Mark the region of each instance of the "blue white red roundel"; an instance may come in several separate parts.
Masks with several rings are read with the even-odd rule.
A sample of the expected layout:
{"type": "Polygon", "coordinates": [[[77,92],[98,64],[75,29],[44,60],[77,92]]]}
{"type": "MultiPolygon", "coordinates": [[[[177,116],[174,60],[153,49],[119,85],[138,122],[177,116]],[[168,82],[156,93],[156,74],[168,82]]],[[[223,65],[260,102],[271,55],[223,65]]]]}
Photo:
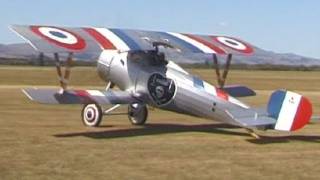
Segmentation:
{"type": "Polygon", "coordinates": [[[223,45],[234,50],[244,53],[249,54],[253,52],[253,48],[249,46],[249,45],[236,39],[228,37],[220,36],[219,37],[215,37],[216,41],[217,41],[223,45]]]}
{"type": "Polygon", "coordinates": [[[86,44],[84,39],[78,35],[72,32],[62,28],[43,26],[32,26],[30,27],[33,32],[51,43],[52,43],[61,47],[66,48],[72,50],[81,50],[85,48],[86,44]]]}

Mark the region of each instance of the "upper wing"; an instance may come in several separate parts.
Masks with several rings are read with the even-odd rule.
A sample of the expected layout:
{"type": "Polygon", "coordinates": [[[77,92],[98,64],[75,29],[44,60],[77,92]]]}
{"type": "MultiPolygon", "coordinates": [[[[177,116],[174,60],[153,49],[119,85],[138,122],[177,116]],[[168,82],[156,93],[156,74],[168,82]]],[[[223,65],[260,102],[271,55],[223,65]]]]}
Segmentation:
{"type": "Polygon", "coordinates": [[[254,47],[245,42],[235,38],[225,36],[203,35],[188,34],[184,33],[164,32],[133,30],[109,28],[73,28],[65,27],[43,26],[37,26],[33,25],[29,26],[14,25],[10,28],[25,39],[38,51],[46,53],[69,52],[78,52],[99,53],[103,50],[136,51],[134,50],[154,50],[156,45],[161,45],[164,47],[164,51],[173,51],[190,53],[221,54],[242,54],[246,55],[254,53],[254,47]]]}
{"type": "Polygon", "coordinates": [[[123,91],[114,91],[108,90],[110,91],[88,90],[67,90],[60,94],[58,89],[24,89],[23,92],[32,100],[40,103],[47,104],[87,104],[91,103],[104,104],[127,104],[138,103],[142,101],[137,97],[135,97],[131,94],[127,92],[123,91]]]}

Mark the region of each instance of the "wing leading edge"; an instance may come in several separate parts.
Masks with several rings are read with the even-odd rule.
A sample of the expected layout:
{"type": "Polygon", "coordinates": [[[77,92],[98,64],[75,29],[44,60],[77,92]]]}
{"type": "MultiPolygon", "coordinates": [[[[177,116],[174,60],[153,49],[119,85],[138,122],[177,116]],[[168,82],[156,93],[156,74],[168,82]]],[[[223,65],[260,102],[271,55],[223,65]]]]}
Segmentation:
{"type": "Polygon", "coordinates": [[[58,89],[23,89],[24,94],[30,99],[37,102],[45,104],[86,104],[95,103],[104,105],[105,104],[127,104],[138,103],[142,101],[128,92],[122,91],[114,91],[108,90],[110,91],[88,90],[68,90],[60,93],[58,89]]]}
{"type": "Polygon", "coordinates": [[[154,44],[167,44],[166,47],[168,51],[175,51],[183,53],[193,53],[216,54],[234,54],[249,55],[254,52],[254,47],[247,43],[239,39],[225,36],[203,35],[188,34],[184,33],[163,32],[136,30],[109,28],[81,27],[72,28],[68,27],[42,26],[29,25],[31,26],[18,25],[14,25],[10,28],[26,40],[37,50],[45,53],[68,52],[78,52],[99,53],[104,50],[132,51],[143,50],[154,50],[154,44]]]}

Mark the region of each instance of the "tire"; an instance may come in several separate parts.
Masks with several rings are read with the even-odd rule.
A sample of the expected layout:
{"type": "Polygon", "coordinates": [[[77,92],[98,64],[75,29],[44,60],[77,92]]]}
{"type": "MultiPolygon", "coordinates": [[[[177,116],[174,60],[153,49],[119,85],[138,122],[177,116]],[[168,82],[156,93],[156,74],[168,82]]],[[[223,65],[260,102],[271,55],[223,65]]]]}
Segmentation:
{"type": "Polygon", "coordinates": [[[98,127],[100,125],[102,118],[103,115],[101,107],[97,104],[85,104],[82,110],[82,121],[85,126],[92,127],[98,127]]]}
{"type": "Polygon", "coordinates": [[[144,125],[147,119],[148,115],[148,110],[146,106],[147,105],[137,104],[131,104],[129,105],[128,106],[128,118],[132,125],[144,125]]]}

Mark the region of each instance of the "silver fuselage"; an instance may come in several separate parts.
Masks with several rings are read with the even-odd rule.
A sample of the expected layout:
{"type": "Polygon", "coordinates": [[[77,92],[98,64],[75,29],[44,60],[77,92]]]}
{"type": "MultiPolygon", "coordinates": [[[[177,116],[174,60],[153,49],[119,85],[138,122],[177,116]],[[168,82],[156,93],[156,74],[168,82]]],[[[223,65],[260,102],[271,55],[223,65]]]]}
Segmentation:
{"type": "Polygon", "coordinates": [[[125,52],[121,53],[114,51],[104,51],[99,58],[97,67],[98,73],[103,80],[113,82],[122,90],[131,92],[133,94],[142,94],[145,102],[149,105],[166,110],[219,121],[228,123],[238,125],[230,116],[227,111],[228,110],[243,108],[248,108],[247,106],[234,98],[229,96],[227,100],[218,96],[216,93],[216,88],[208,83],[199,79],[185,71],[179,66],[170,61],[168,65],[160,63],[156,64],[143,52],[133,54],[125,52]],[[194,81],[200,81],[202,86],[197,86],[197,82],[194,81]]]}

